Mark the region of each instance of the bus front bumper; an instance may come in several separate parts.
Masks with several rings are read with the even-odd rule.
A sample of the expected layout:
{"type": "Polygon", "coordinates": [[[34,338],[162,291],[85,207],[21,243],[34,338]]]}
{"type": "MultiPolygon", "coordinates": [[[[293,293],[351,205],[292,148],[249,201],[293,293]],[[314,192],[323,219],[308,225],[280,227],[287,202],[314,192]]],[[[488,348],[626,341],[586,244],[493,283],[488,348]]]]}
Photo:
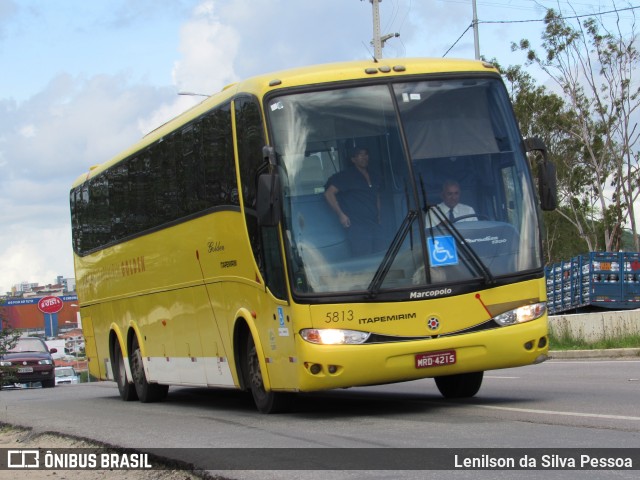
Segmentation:
{"type": "Polygon", "coordinates": [[[547,316],[530,322],[462,335],[389,343],[353,345],[320,345],[308,343],[296,335],[298,345],[299,391],[311,391],[399,382],[441,376],[522,366],[540,363],[548,358],[548,329],[547,316]]]}

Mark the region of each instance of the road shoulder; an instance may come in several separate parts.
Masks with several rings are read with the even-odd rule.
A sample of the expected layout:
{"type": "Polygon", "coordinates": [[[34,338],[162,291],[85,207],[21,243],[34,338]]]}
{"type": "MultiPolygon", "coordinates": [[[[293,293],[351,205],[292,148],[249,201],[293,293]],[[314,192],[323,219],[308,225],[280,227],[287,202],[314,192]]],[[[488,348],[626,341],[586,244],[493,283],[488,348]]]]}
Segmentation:
{"type": "MultiPolygon", "coordinates": [[[[180,470],[151,470],[147,471],[137,470],[40,470],[31,469],[28,473],[29,480],[49,480],[52,476],[59,480],[168,480],[172,479],[189,480],[199,480],[212,477],[195,475],[191,472],[180,470]]],[[[70,449],[99,448],[103,446],[84,440],[52,433],[37,433],[33,431],[5,424],[0,424],[0,449],[70,449]]],[[[17,472],[9,470],[0,470],[0,480],[14,480],[17,472]]]]}

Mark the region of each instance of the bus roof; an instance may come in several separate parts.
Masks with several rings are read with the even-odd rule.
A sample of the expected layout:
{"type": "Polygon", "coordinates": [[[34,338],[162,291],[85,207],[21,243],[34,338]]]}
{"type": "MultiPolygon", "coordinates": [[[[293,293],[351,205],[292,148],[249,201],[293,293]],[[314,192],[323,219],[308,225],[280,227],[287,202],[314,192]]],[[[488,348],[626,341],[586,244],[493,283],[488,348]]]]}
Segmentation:
{"type": "Polygon", "coordinates": [[[395,59],[364,60],[334,63],[295,68],[259,75],[224,87],[221,91],[210,96],[198,104],[150,132],[138,142],[106,162],[90,167],[89,171],[77,178],[72,187],[74,188],[103,171],[198,117],[217,105],[224,103],[240,93],[247,93],[262,98],[266,93],[279,89],[306,85],[321,84],[359,79],[378,78],[434,73],[479,72],[498,72],[492,64],[482,61],[458,59],[428,58],[399,58],[395,59]]]}

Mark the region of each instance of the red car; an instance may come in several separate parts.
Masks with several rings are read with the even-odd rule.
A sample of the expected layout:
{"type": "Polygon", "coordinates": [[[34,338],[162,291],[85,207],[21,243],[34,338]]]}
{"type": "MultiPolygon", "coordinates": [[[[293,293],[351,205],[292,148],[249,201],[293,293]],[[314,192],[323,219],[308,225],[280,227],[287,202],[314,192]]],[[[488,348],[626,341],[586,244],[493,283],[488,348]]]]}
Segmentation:
{"type": "Polygon", "coordinates": [[[56,348],[49,349],[44,341],[38,337],[21,337],[13,348],[9,349],[5,354],[0,357],[0,376],[2,385],[23,384],[33,384],[39,381],[44,388],[55,387],[55,377],[54,372],[55,364],[51,354],[57,352],[56,348]]]}

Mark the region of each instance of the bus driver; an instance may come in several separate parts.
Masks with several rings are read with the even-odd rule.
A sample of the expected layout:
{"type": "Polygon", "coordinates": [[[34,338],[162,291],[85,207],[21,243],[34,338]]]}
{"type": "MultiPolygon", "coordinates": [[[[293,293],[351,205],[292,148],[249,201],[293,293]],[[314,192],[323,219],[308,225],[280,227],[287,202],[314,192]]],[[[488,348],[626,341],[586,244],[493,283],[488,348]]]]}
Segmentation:
{"type": "MultiPolygon", "coordinates": [[[[458,221],[474,221],[478,219],[473,208],[460,202],[460,187],[457,181],[449,180],[443,184],[441,195],[443,201],[436,206],[452,223],[458,221]]],[[[427,227],[438,225],[441,222],[434,212],[430,211],[425,219],[427,227]]]]}

